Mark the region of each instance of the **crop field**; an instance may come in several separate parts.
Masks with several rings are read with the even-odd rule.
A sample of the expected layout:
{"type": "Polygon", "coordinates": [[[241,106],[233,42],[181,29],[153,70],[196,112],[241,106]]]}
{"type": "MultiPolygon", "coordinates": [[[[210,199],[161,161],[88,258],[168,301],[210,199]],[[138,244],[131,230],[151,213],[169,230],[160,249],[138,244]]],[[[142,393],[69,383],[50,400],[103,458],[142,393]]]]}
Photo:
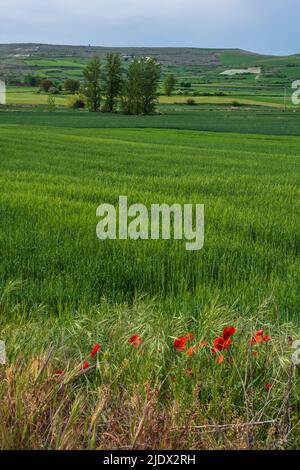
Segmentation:
{"type": "MultiPolygon", "coordinates": [[[[286,342],[287,335],[295,336],[299,322],[300,228],[300,137],[158,129],[70,127],[47,125],[4,124],[0,127],[0,202],[1,220],[0,243],[1,256],[0,329],[9,351],[14,344],[10,367],[0,388],[0,443],[5,448],[159,448],[249,448],[253,439],[256,447],[276,448],[289,431],[289,448],[298,447],[298,434],[286,429],[280,411],[286,391],[290,347],[286,342]],[[203,203],[205,207],[205,244],[201,251],[187,252],[183,241],[111,241],[99,241],[96,236],[96,207],[103,202],[117,204],[119,195],[127,195],[130,203],[203,203]],[[235,328],[232,350],[213,356],[210,343],[229,324],[235,328]],[[233,423],[223,435],[206,431],[212,421],[221,425],[233,423]],[[244,422],[260,420],[259,426],[241,434],[244,422]],[[264,330],[263,343],[250,339],[260,327],[264,330]],[[181,433],[183,429],[201,426],[202,432],[181,433]],[[277,437],[272,431],[275,425],[279,429],[277,437]]],[[[294,380],[288,404],[294,427],[298,420],[299,383],[294,380]]]]}
{"type": "Polygon", "coordinates": [[[224,302],[238,301],[244,308],[249,302],[255,309],[258,302],[272,293],[280,306],[282,315],[296,316],[300,308],[298,279],[300,274],[299,251],[300,214],[299,197],[300,170],[299,166],[300,138],[245,136],[236,135],[152,130],[76,130],[52,128],[26,128],[19,126],[1,126],[1,238],[2,242],[1,279],[26,279],[26,287],[21,295],[25,304],[45,303],[57,312],[63,305],[97,304],[103,295],[128,299],[141,293],[182,299],[191,295],[196,303],[208,301],[212,292],[224,302]],[[152,201],[203,203],[206,208],[206,242],[204,251],[194,254],[186,252],[181,242],[98,242],[95,237],[96,207],[103,202],[116,203],[119,194],[129,195],[130,203],[140,202],[148,206],[152,201]]]}
{"type": "Polygon", "coordinates": [[[0,124],[4,124],[28,126],[38,126],[72,128],[147,128],[176,129],[222,132],[298,136],[300,125],[300,112],[270,110],[266,111],[259,109],[231,110],[217,109],[209,109],[180,105],[176,106],[167,104],[163,114],[150,116],[130,116],[104,113],[100,114],[73,111],[63,112],[28,111],[23,109],[17,109],[11,113],[9,109],[0,113],[0,124]]]}

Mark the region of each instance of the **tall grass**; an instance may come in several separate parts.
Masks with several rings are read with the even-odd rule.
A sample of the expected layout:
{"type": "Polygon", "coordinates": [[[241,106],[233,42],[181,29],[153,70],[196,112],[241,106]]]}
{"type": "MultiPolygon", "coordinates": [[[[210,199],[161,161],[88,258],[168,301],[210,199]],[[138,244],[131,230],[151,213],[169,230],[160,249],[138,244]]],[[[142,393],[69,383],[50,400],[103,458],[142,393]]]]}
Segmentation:
{"type": "Polygon", "coordinates": [[[59,316],[54,316],[40,308],[31,311],[29,318],[23,315],[21,307],[17,308],[9,321],[3,319],[8,313],[3,303],[1,309],[1,334],[7,345],[8,365],[0,368],[0,449],[164,449],[297,448],[299,444],[299,379],[297,371],[291,362],[291,342],[296,333],[294,324],[272,322],[268,302],[262,305],[255,315],[247,318],[235,309],[212,303],[196,318],[182,313],[166,317],[161,315],[158,303],[137,300],[132,304],[113,304],[103,299],[101,304],[90,311],[79,311],[74,315],[65,312],[59,316]],[[224,361],[218,364],[218,356],[211,353],[214,338],[228,325],[235,325],[236,330],[230,350],[224,352],[224,361]],[[200,348],[191,356],[176,350],[173,345],[175,338],[188,332],[195,334],[188,346],[207,341],[208,345],[200,348]],[[249,339],[261,326],[272,340],[262,344],[249,345],[249,339]],[[137,349],[128,341],[133,334],[139,334],[143,342],[137,349]],[[99,342],[103,348],[92,359],[89,355],[94,342],[99,342]],[[87,358],[91,364],[83,370],[82,365],[87,358]]]}

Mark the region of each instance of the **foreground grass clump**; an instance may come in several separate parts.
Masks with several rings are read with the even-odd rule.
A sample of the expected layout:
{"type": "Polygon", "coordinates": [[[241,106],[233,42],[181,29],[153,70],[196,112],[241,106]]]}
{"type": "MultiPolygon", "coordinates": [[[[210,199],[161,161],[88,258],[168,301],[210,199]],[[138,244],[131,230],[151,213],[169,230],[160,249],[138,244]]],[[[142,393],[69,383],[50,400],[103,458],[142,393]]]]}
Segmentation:
{"type": "Polygon", "coordinates": [[[294,326],[288,323],[280,324],[270,321],[268,302],[261,306],[254,317],[246,318],[237,310],[213,303],[200,312],[197,318],[181,313],[166,317],[160,312],[158,304],[137,301],[132,305],[113,305],[103,299],[102,304],[89,312],[79,311],[73,315],[67,313],[55,318],[41,307],[27,315],[17,305],[12,315],[2,303],[1,336],[7,344],[8,364],[0,367],[0,449],[180,449],[299,448],[299,382],[298,371],[291,361],[294,326]]]}

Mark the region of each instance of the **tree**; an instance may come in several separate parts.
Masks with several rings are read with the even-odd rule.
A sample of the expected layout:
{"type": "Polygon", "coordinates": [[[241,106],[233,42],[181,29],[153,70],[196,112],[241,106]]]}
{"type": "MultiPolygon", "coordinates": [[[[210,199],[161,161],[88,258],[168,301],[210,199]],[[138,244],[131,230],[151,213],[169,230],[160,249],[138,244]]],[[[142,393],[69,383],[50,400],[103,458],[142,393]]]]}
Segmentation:
{"type": "Polygon", "coordinates": [[[144,114],[149,114],[154,113],[158,94],[158,89],[159,81],[161,73],[161,67],[157,60],[151,58],[147,58],[142,60],[142,67],[143,71],[142,78],[142,94],[143,98],[142,103],[142,109],[144,114]]]}
{"type": "Polygon", "coordinates": [[[78,92],[80,88],[80,81],[75,79],[69,78],[65,80],[64,85],[65,90],[73,94],[78,92]]]}
{"type": "Polygon", "coordinates": [[[29,74],[25,76],[24,80],[24,84],[29,86],[34,87],[38,86],[39,82],[39,78],[33,75],[29,74]]]}
{"type": "Polygon", "coordinates": [[[100,85],[101,69],[101,65],[99,57],[94,57],[87,66],[84,71],[85,85],[85,93],[87,100],[88,107],[91,112],[98,112],[100,108],[101,100],[101,90],[100,85]]]}
{"type": "Polygon", "coordinates": [[[124,94],[122,98],[122,107],[123,111],[127,114],[140,114],[142,111],[142,72],[140,62],[137,58],[132,62],[131,62],[128,69],[126,81],[124,87],[124,94]]]}
{"type": "Polygon", "coordinates": [[[161,71],[160,64],[155,59],[147,58],[140,59],[136,59],[130,64],[124,88],[124,94],[122,102],[123,111],[127,114],[149,114],[154,112],[157,96],[157,90],[161,71]]]}
{"type": "Polygon", "coordinates": [[[120,94],[122,86],[122,65],[120,56],[118,54],[108,53],[106,57],[105,74],[105,92],[106,98],[105,109],[112,113],[115,109],[117,99],[120,94]]]}
{"type": "Polygon", "coordinates": [[[41,89],[45,92],[48,92],[54,85],[52,81],[48,79],[44,79],[46,80],[43,80],[40,84],[41,89]]]}
{"type": "Polygon", "coordinates": [[[49,94],[47,102],[47,108],[49,112],[51,112],[55,111],[56,107],[55,98],[53,94],[51,94],[53,93],[49,94]]]}
{"type": "Polygon", "coordinates": [[[171,75],[167,75],[164,81],[164,89],[167,96],[171,96],[175,88],[177,82],[176,78],[174,74],[169,74],[171,75]]]}

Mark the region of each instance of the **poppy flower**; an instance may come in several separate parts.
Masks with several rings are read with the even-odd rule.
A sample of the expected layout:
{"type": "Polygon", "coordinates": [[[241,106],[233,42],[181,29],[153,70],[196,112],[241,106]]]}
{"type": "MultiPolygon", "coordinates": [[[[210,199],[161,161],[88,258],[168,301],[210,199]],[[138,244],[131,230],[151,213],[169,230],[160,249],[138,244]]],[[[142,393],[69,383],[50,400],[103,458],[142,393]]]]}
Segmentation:
{"type": "Polygon", "coordinates": [[[178,350],[178,351],[182,351],[185,350],[186,346],[186,342],[194,338],[194,336],[192,333],[188,333],[186,336],[180,337],[179,337],[176,339],[175,340],[173,344],[174,344],[174,348],[178,350]]]}
{"type": "Polygon", "coordinates": [[[270,383],[266,383],[265,385],[265,389],[267,393],[271,390],[272,386],[270,383]]]}
{"type": "Polygon", "coordinates": [[[62,375],[64,373],[63,370],[59,369],[55,371],[55,375],[62,375]]]}
{"type": "Polygon", "coordinates": [[[236,331],[235,327],[231,326],[230,327],[224,328],[223,330],[222,337],[225,339],[223,340],[228,340],[230,337],[234,335],[236,331]]]}
{"type": "Polygon", "coordinates": [[[221,364],[223,362],[225,358],[223,354],[220,354],[218,357],[218,364],[221,364]]]}
{"type": "Polygon", "coordinates": [[[138,346],[143,343],[143,341],[139,335],[133,335],[129,340],[133,347],[138,348],[136,347],[140,347],[138,346]]]}
{"type": "Polygon", "coordinates": [[[191,346],[186,352],[187,355],[190,356],[191,356],[196,353],[197,349],[197,347],[195,346],[191,346]]]}
{"type": "Polygon", "coordinates": [[[83,365],[82,366],[83,371],[84,370],[89,368],[90,364],[88,361],[84,361],[83,365]]]}
{"type": "Polygon", "coordinates": [[[198,348],[205,347],[209,344],[208,343],[207,341],[203,341],[199,343],[198,344],[197,346],[198,348]]]}
{"type": "Polygon", "coordinates": [[[191,333],[189,333],[185,336],[186,340],[190,340],[194,338],[194,335],[191,333]]]}
{"type": "Polygon", "coordinates": [[[182,351],[185,350],[186,346],[186,341],[187,341],[186,337],[178,337],[174,342],[174,348],[178,350],[178,351],[182,351]]]}
{"type": "Polygon", "coordinates": [[[233,336],[236,331],[236,330],[233,326],[229,326],[231,327],[224,328],[222,334],[223,335],[219,337],[214,340],[214,346],[211,350],[212,354],[214,355],[217,351],[228,350],[230,346],[232,343],[231,337],[233,336]]]}
{"type": "Polygon", "coordinates": [[[91,358],[92,357],[101,349],[101,345],[97,343],[93,346],[93,347],[90,353],[91,358]]]}
{"type": "Polygon", "coordinates": [[[256,334],[247,342],[251,345],[252,345],[256,343],[261,343],[266,342],[271,340],[271,338],[269,334],[265,334],[264,336],[264,331],[261,329],[256,332],[256,334]]]}

